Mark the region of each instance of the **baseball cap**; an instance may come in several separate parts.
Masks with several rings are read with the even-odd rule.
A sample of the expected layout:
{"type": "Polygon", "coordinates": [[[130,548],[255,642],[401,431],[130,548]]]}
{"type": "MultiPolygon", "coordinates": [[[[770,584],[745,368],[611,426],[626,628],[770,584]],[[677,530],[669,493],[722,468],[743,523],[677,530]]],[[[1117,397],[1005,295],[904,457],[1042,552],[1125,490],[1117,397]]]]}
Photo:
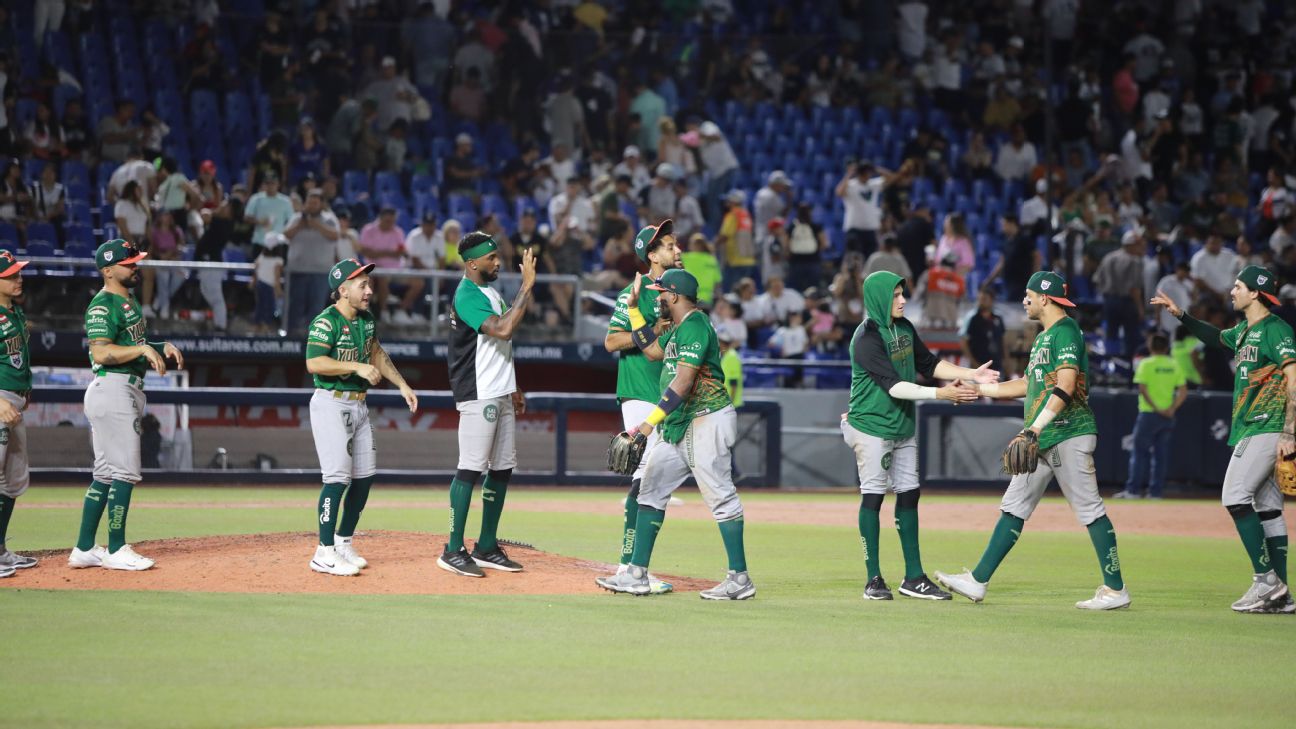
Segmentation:
{"type": "Polygon", "coordinates": [[[363,264],[355,258],[351,258],[340,261],[332,267],[328,275],[330,291],[336,291],[343,282],[367,274],[374,269],[375,264],[363,264]]]}
{"type": "Polygon", "coordinates": [[[720,137],[721,131],[717,124],[711,121],[705,121],[699,126],[699,131],[702,136],[709,137],[720,137]]]}
{"type": "Polygon", "coordinates": [[[634,157],[640,157],[640,151],[638,147],[634,145],[628,145],[624,150],[623,154],[623,158],[634,157]]]}
{"type": "Polygon", "coordinates": [[[147,253],[139,252],[135,245],[123,239],[118,238],[107,241],[98,247],[95,254],[96,266],[101,269],[114,265],[132,265],[147,257],[147,253]]]}
{"type": "Polygon", "coordinates": [[[1061,276],[1050,271],[1038,271],[1030,278],[1027,285],[1027,290],[1042,294],[1062,306],[1074,308],[1076,305],[1066,297],[1068,295],[1066,282],[1061,276]]]}
{"type": "Polygon", "coordinates": [[[6,278],[15,274],[29,263],[26,261],[17,261],[13,253],[7,250],[0,250],[0,278],[6,278]]]}
{"type": "Polygon", "coordinates": [[[667,219],[658,226],[646,226],[640,230],[636,236],[634,247],[636,256],[643,262],[647,262],[648,251],[656,241],[662,237],[673,233],[673,220],[667,219]]]}
{"type": "Polygon", "coordinates": [[[455,142],[457,145],[462,144],[473,144],[473,138],[470,134],[466,133],[459,133],[455,138],[455,142]]]}
{"type": "Polygon", "coordinates": [[[1122,235],[1121,242],[1122,247],[1136,244],[1140,239],[1141,235],[1141,231],[1137,228],[1128,230],[1122,235]]]}
{"type": "Polygon", "coordinates": [[[771,186],[776,184],[791,185],[791,179],[781,170],[774,170],[769,175],[766,182],[771,186]]]}
{"type": "Polygon", "coordinates": [[[664,162],[658,165],[655,172],[657,176],[661,177],[667,180],[675,180],[677,176],[675,168],[671,163],[664,162]]]}
{"type": "Polygon", "coordinates": [[[1275,305],[1279,304],[1277,282],[1274,276],[1269,270],[1257,265],[1248,265],[1237,276],[1237,280],[1252,290],[1259,292],[1267,301],[1275,305]]]}
{"type": "Polygon", "coordinates": [[[397,214],[397,209],[394,204],[390,203],[383,203],[380,207],[379,214],[397,214]]]}
{"type": "Polygon", "coordinates": [[[429,209],[425,210],[421,218],[421,223],[436,223],[438,218],[435,210],[429,209]]]}
{"type": "Polygon", "coordinates": [[[745,204],[746,200],[746,194],[743,190],[735,189],[729,192],[726,197],[728,202],[736,204],[745,204]]]}
{"type": "Polygon", "coordinates": [[[382,58],[381,65],[383,67],[392,67],[396,66],[396,59],[391,56],[385,56],[382,58]]]}
{"type": "Polygon", "coordinates": [[[670,269],[661,276],[655,283],[648,286],[648,288],[655,290],[683,295],[696,298],[698,290],[698,282],[692,274],[683,269],[670,269]]]}

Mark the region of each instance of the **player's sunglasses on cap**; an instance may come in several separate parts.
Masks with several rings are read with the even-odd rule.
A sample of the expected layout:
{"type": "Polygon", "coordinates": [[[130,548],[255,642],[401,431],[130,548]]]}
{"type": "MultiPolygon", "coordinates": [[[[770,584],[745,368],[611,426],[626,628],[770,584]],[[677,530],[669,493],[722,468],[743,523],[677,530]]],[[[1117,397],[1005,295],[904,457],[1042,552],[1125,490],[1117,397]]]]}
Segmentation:
{"type": "Polygon", "coordinates": [[[1278,289],[1275,277],[1269,270],[1257,265],[1248,265],[1235,278],[1250,289],[1256,291],[1270,303],[1277,306],[1280,302],[1277,294],[1278,289]]]}
{"type": "Polygon", "coordinates": [[[146,252],[140,252],[132,243],[119,238],[107,241],[98,247],[95,254],[96,264],[99,270],[113,265],[134,265],[148,256],[146,252]]]}
{"type": "Polygon", "coordinates": [[[647,226],[641,229],[635,237],[634,250],[637,257],[644,262],[648,261],[648,253],[654,244],[664,236],[673,234],[673,220],[667,219],[657,226],[647,226]]]}
{"type": "Polygon", "coordinates": [[[1068,292],[1068,287],[1064,279],[1057,274],[1049,271],[1038,271],[1030,278],[1027,285],[1027,290],[1041,294],[1063,306],[1073,308],[1077,306],[1067,298],[1068,292]]]}
{"type": "Polygon", "coordinates": [[[655,283],[648,286],[650,289],[683,295],[696,299],[698,291],[698,282],[692,274],[682,269],[671,269],[658,278],[655,283]]]}
{"type": "Polygon", "coordinates": [[[355,258],[349,258],[341,261],[334,265],[328,275],[330,290],[335,292],[343,282],[353,279],[361,275],[369,274],[376,264],[363,264],[355,258]]]}
{"type": "Polygon", "coordinates": [[[30,262],[25,261],[17,261],[13,253],[7,250],[0,250],[0,278],[6,278],[17,273],[30,262]]]}

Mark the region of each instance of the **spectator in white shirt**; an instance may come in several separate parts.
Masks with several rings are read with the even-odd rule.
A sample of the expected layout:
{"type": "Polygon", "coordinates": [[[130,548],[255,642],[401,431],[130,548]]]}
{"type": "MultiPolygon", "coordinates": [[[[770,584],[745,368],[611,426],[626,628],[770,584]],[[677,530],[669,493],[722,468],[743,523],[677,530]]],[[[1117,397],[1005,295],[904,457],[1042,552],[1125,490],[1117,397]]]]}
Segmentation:
{"type": "Polygon", "coordinates": [[[1221,302],[1227,300],[1234,281],[1241,269],[1240,260],[1235,252],[1223,246],[1223,238],[1219,233],[1213,232],[1208,236],[1205,246],[1194,255],[1190,262],[1190,271],[1196,282],[1199,291],[1221,302]]]}
{"type": "Polygon", "coordinates": [[[722,217],[721,198],[733,188],[739,167],[738,159],[717,124],[706,120],[698,127],[699,139],[698,152],[707,180],[707,185],[704,199],[705,213],[708,219],[718,221],[722,217]]]}
{"type": "Polygon", "coordinates": [[[1022,203],[1019,210],[1018,219],[1021,227],[1028,232],[1035,234],[1043,233],[1046,227],[1049,208],[1046,197],[1048,190],[1048,181],[1042,177],[1035,185],[1036,194],[1022,203]]]}
{"type": "Polygon", "coordinates": [[[1286,249],[1296,244],[1296,214],[1289,214],[1280,220],[1278,226],[1269,238],[1269,246],[1277,258],[1281,258],[1286,249]]]}
{"type": "MultiPolygon", "coordinates": [[[[628,175],[631,179],[631,195],[637,197],[640,191],[652,181],[652,176],[646,165],[642,163],[640,152],[638,146],[630,145],[625,148],[622,161],[613,168],[613,176],[628,175]]],[[[551,217],[551,221],[558,220],[551,217]]]]}
{"type": "Polygon", "coordinates": [[[754,280],[748,277],[744,277],[737,282],[734,288],[738,298],[738,303],[742,310],[742,320],[750,328],[757,328],[768,325],[774,321],[766,298],[756,295],[756,288],[754,280]]]}
{"type": "Polygon", "coordinates": [[[927,41],[925,25],[929,10],[926,3],[922,0],[911,0],[902,3],[897,7],[898,17],[898,43],[902,54],[911,62],[922,58],[926,49],[927,41]]]}
{"type": "Polygon", "coordinates": [[[548,204],[549,219],[555,223],[576,219],[576,226],[582,231],[593,234],[596,215],[593,205],[584,192],[584,178],[579,172],[568,179],[565,187],[565,191],[553,197],[548,204]]]}
{"type": "Polygon", "coordinates": [[[1001,146],[995,164],[995,172],[1003,181],[1027,179],[1037,163],[1037,155],[1035,146],[1026,139],[1025,131],[1022,125],[1018,124],[1013,126],[1010,142],[1001,146]]]}
{"type": "MultiPolygon", "coordinates": [[[[1176,265],[1174,272],[1163,277],[1156,284],[1155,291],[1164,294],[1183,310],[1189,310],[1193,297],[1193,283],[1189,263],[1181,262],[1176,265]]],[[[1158,328],[1171,337],[1182,323],[1163,306],[1157,317],[1158,328]]]]}
{"type": "Polygon", "coordinates": [[[700,203],[689,191],[687,179],[677,178],[673,183],[677,201],[674,216],[674,227],[677,238],[687,240],[693,233],[701,231],[705,224],[705,220],[700,203]]]}
{"type": "Polygon", "coordinates": [[[878,249],[878,233],[881,228],[883,215],[882,200],[884,190],[913,167],[912,160],[905,160],[899,171],[894,172],[875,166],[867,161],[849,163],[844,176],[835,188],[835,193],[842,201],[844,209],[843,228],[845,235],[845,247],[847,251],[857,251],[867,258],[878,249]]]}
{"type": "Polygon", "coordinates": [[[764,300],[766,310],[775,322],[783,322],[787,320],[788,314],[794,311],[805,311],[805,300],[801,293],[785,286],[782,276],[776,276],[768,278],[766,290],[758,299],[764,300]]]}

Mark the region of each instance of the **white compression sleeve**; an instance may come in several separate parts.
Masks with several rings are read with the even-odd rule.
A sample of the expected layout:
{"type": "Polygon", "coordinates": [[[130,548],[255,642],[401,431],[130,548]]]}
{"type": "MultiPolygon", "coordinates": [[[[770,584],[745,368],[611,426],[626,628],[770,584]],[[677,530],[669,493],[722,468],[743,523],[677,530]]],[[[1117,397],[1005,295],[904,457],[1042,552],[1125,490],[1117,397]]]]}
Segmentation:
{"type": "Polygon", "coordinates": [[[898,382],[889,389],[888,394],[895,398],[909,400],[931,400],[937,398],[936,392],[938,388],[917,385],[911,382],[902,381],[898,382]]]}
{"type": "Polygon", "coordinates": [[[1030,427],[1040,432],[1056,417],[1057,413],[1049,409],[1046,402],[1046,405],[1040,412],[1030,427]]]}

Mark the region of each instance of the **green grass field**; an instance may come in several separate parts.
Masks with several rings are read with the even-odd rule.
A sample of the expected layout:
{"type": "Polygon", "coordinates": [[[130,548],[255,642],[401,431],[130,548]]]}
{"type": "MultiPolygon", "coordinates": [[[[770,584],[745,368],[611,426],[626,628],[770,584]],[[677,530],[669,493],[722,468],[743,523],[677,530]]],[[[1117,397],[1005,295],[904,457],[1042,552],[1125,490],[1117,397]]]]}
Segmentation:
{"type": "MultiPolygon", "coordinates": [[[[1288,667],[1296,641],[1296,621],[1286,616],[1236,616],[1227,607],[1246,587],[1248,565],[1236,540],[1122,536],[1119,546],[1135,605],[1128,611],[1094,615],[1073,608],[1099,584],[1093,549],[1082,533],[1026,533],[1001,570],[985,604],[861,601],[863,566],[857,533],[849,528],[747,524],[749,563],[760,594],[750,603],[715,604],[686,593],[656,598],[616,596],[381,597],[0,590],[0,661],[5,666],[0,727],[252,727],[342,724],[582,719],[843,719],[1045,727],[1283,726],[1296,708],[1288,667]]],[[[309,489],[139,490],[136,502],[178,504],[131,513],[131,539],[308,530],[316,493],[309,489]],[[181,508],[185,502],[264,503],[259,509],[181,508]]],[[[615,516],[506,511],[502,533],[551,552],[605,561],[612,559],[620,528],[615,516]]],[[[713,522],[667,518],[653,563],[655,572],[719,578],[724,552],[713,522]]],[[[79,517],[77,509],[23,508],[42,503],[79,503],[80,490],[38,487],[20,501],[9,536],[15,550],[68,547],[79,517]]],[[[441,531],[445,511],[413,504],[443,497],[441,491],[376,491],[386,505],[368,508],[361,529],[441,531]]],[[[926,530],[922,546],[928,571],[973,565],[985,544],[985,533],[926,530]]],[[[882,568],[894,585],[902,574],[898,540],[884,522],[882,568]]],[[[855,497],[796,495],[796,499],[823,498],[853,511],[855,497]]],[[[614,499],[607,493],[564,492],[562,498],[614,499]]],[[[995,499],[967,499],[968,509],[995,509],[995,499]]]]}

